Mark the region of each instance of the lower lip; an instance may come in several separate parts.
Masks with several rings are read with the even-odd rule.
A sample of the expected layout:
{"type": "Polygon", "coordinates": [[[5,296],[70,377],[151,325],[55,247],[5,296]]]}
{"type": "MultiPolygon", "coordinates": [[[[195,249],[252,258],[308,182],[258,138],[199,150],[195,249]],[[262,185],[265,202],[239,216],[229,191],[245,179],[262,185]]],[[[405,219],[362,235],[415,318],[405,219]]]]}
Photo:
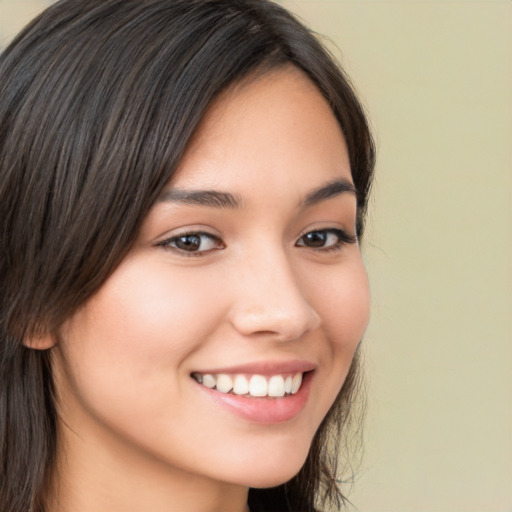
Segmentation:
{"type": "Polygon", "coordinates": [[[303,380],[301,386],[296,394],[279,397],[258,397],[242,396],[229,393],[222,393],[197,383],[201,391],[220,405],[246,420],[257,423],[264,424],[275,424],[289,421],[299,415],[306,405],[309,395],[313,376],[313,372],[308,372],[303,375],[303,380]]]}

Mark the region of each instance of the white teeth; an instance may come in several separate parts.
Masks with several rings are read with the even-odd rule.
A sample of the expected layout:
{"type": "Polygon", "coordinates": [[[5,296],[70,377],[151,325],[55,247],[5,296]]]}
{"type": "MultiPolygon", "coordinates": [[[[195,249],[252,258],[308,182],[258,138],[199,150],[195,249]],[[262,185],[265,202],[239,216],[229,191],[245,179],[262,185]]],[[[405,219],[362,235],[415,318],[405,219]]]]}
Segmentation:
{"type": "Polygon", "coordinates": [[[233,392],[238,395],[243,395],[249,393],[249,384],[245,376],[241,375],[237,375],[235,378],[233,388],[233,392]]]}
{"type": "Polygon", "coordinates": [[[233,382],[230,376],[223,374],[219,374],[217,377],[217,382],[216,387],[217,391],[221,392],[222,393],[228,393],[233,387],[233,382]]]}
{"type": "Polygon", "coordinates": [[[253,375],[249,383],[249,394],[252,396],[268,396],[268,386],[267,379],[261,375],[253,375]]]}
{"type": "Polygon", "coordinates": [[[287,376],[284,383],[285,387],[285,393],[290,394],[291,394],[292,386],[292,376],[287,376]]]}
{"type": "Polygon", "coordinates": [[[300,373],[295,375],[294,374],[292,381],[292,387],[291,392],[292,394],[296,394],[298,391],[301,385],[302,381],[302,374],[300,373]]]}
{"type": "Polygon", "coordinates": [[[300,373],[285,376],[277,375],[267,377],[260,375],[252,375],[249,380],[245,375],[241,375],[231,376],[227,374],[205,374],[193,373],[192,377],[199,383],[210,389],[215,389],[221,393],[233,393],[237,395],[249,395],[255,397],[283,397],[283,396],[297,393],[301,386],[304,374],[300,373]]]}
{"type": "Polygon", "coordinates": [[[280,397],[284,396],[285,392],[285,387],[284,378],[279,375],[275,376],[272,376],[269,381],[268,386],[268,396],[275,397],[280,397]]]}
{"type": "Polygon", "coordinates": [[[267,381],[264,376],[258,375],[253,375],[250,380],[249,385],[249,395],[257,397],[262,397],[267,396],[268,392],[268,385],[267,381]]]}
{"type": "Polygon", "coordinates": [[[216,385],[216,381],[215,377],[209,374],[206,374],[202,376],[202,384],[207,387],[210,388],[214,388],[216,385]]]}

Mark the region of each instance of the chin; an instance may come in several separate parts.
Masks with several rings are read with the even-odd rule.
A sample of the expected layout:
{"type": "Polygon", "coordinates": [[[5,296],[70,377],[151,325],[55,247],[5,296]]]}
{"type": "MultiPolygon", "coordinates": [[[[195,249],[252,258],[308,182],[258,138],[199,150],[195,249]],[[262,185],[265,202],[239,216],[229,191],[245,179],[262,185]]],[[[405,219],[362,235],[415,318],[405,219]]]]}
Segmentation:
{"type": "Polygon", "coordinates": [[[254,478],[248,486],[251,488],[260,489],[276,487],[285,483],[292,479],[298,473],[302,466],[301,466],[291,471],[278,471],[270,470],[267,475],[261,475],[258,477],[254,478]]]}
{"type": "Polygon", "coordinates": [[[253,488],[268,488],[277,486],[283,484],[293,478],[300,470],[304,464],[308,454],[308,450],[302,450],[299,446],[291,453],[278,453],[268,454],[262,451],[261,456],[249,465],[237,472],[239,482],[245,486],[253,488]]]}

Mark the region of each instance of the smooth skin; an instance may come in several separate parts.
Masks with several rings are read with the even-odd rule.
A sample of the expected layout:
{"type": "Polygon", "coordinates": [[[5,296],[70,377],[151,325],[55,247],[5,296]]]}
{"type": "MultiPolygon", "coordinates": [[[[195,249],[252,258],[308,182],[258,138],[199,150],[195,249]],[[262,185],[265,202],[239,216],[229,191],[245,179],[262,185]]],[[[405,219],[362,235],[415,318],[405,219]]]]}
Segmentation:
{"type": "Polygon", "coordinates": [[[246,508],[248,487],[275,486],[293,477],[304,463],[313,436],[341,387],[369,319],[369,289],[358,243],[348,238],[355,235],[356,197],[347,191],[304,205],[304,197],[336,180],[352,183],[346,146],[339,125],[324,98],[302,72],[290,66],[250,79],[224,93],[213,105],[197,131],[171,183],[149,213],[132,250],[94,296],[60,328],[52,349],[59,415],[58,470],[53,479],[51,512],[243,512],[246,508]],[[310,394],[304,409],[291,420],[268,425],[249,421],[211,399],[190,375],[195,372],[250,363],[291,361],[306,361],[315,365],[310,394]],[[182,201],[173,192],[187,193],[207,190],[225,193],[239,204],[182,201]]]}

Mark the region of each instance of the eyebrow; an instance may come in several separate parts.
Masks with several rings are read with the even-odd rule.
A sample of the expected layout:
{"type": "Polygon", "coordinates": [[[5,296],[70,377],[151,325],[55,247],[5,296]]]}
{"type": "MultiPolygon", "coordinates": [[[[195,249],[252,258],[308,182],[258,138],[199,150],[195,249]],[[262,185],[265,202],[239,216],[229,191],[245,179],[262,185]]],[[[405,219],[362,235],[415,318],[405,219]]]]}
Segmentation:
{"type": "MultiPolygon", "coordinates": [[[[242,207],[243,201],[241,197],[232,193],[213,190],[190,190],[179,188],[173,188],[164,191],[160,197],[158,202],[175,202],[213,208],[225,208],[236,209],[242,207]]],[[[357,192],[353,184],[347,179],[343,178],[339,178],[326,183],[308,193],[299,203],[301,207],[310,207],[322,201],[347,193],[357,196],[357,192]]]]}
{"type": "Polygon", "coordinates": [[[348,193],[357,197],[357,192],[355,187],[347,178],[340,178],[331,181],[309,192],[301,202],[301,207],[310,207],[320,202],[340,195],[346,193],[348,193]]]}
{"type": "Polygon", "coordinates": [[[217,208],[240,208],[243,202],[241,198],[230,193],[212,190],[189,190],[178,188],[174,188],[165,191],[159,198],[159,202],[173,202],[217,208]]]}

